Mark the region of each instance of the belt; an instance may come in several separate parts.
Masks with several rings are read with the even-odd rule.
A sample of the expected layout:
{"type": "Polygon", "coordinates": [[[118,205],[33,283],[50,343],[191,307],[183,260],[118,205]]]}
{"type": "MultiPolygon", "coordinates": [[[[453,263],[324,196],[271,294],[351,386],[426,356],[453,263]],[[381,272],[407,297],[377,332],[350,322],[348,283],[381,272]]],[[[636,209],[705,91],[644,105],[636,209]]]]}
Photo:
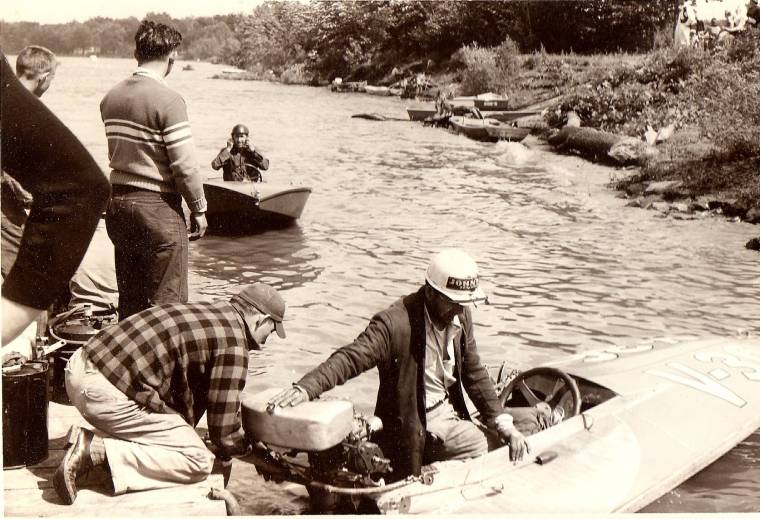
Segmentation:
{"type": "Polygon", "coordinates": [[[426,413],[430,412],[437,408],[445,402],[448,399],[444,398],[435,403],[431,406],[426,408],[426,413]]]}

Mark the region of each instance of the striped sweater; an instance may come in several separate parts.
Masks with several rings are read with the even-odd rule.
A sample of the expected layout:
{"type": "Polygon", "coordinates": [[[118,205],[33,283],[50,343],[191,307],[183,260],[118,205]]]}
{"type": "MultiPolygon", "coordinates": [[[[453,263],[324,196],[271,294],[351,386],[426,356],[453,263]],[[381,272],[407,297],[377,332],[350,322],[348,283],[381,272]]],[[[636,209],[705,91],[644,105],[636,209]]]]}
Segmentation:
{"type": "Polygon", "coordinates": [[[203,187],[204,176],[199,169],[196,159],[191,130],[183,98],[164,83],[163,79],[144,69],[138,68],[134,74],[111,89],[102,100],[100,107],[107,139],[111,171],[110,179],[112,185],[127,185],[153,191],[179,193],[193,212],[201,212],[207,210],[203,187]]]}

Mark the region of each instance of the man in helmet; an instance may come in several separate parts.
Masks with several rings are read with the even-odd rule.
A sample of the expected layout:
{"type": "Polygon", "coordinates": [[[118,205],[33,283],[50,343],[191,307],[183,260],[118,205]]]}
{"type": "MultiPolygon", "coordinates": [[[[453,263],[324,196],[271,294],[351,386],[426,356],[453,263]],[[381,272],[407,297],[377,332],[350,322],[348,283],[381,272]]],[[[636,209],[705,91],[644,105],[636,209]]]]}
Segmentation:
{"type": "Polygon", "coordinates": [[[223,180],[228,181],[247,181],[260,182],[262,178],[260,170],[267,170],[269,166],[269,160],[256,151],[253,144],[249,140],[249,129],[243,124],[238,124],[233,127],[230,138],[227,142],[227,146],[220,151],[216,158],[212,161],[211,165],[214,170],[223,169],[223,180]]]}
{"type": "Polygon", "coordinates": [[[378,439],[384,453],[391,460],[394,479],[420,474],[422,465],[440,460],[471,458],[488,451],[487,435],[471,421],[464,400],[463,389],[480,412],[480,420],[510,446],[510,458],[517,462],[529,450],[525,438],[515,425],[528,424],[527,431],[538,430],[531,425],[540,423],[536,408],[511,409],[507,414],[501,404],[486,370],[481,363],[474,338],[471,307],[487,298],[479,286],[477,265],[470,256],[459,250],[447,249],[434,256],[426,272],[425,283],[419,290],[398,300],[388,308],[376,314],[367,327],[352,343],[337,350],[324,362],[301,378],[293,387],[283,390],[269,402],[270,408],[290,406],[309,400],[365,371],[378,367],[379,387],[375,413],[385,424],[378,439]]]}

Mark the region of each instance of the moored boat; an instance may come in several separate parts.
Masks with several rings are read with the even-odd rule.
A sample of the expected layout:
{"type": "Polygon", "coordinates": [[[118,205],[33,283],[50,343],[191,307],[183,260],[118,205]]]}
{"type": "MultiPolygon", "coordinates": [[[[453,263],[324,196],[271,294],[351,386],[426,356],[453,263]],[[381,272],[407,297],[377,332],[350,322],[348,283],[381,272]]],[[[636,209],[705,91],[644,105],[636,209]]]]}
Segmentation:
{"type": "Polygon", "coordinates": [[[480,141],[492,141],[496,139],[489,135],[487,128],[492,127],[501,127],[501,123],[495,120],[486,118],[484,119],[479,119],[471,117],[459,116],[451,116],[449,120],[450,129],[457,134],[462,134],[472,139],[480,141]]]}
{"type": "Polygon", "coordinates": [[[510,111],[504,110],[502,111],[489,111],[486,115],[490,118],[495,119],[501,122],[509,122],[528,117],[539,117],[542,111],[526,110],[520,110],[510,111]]]}
{"type": "Polygon", "coordinates": [[[488,111],[507,110],[509,107],[509,103],[508,98],[500,96],[491,92],[476,95],[473,102],[475,107],[482,111],[488,111]]]}
{"type": "Polygon", "coordinates": [[[365,92],[371,95],[386,96],[390,95],[389,87],[385,86],[378,86],[366,85],[365,92]]]}
{"type": "Polygon", "coordinates": [[[406,108],[408,115],[410,120],[415,121],[423,121],[429,117],[431,117],[437,113],[435,106],[431,105],[427,106],[421,105],[419,106],[411,106],[406,108]]]}
{"type": "Polygon", "coordinates": [[[284,224],[291,223],[300,217],[311,192],[310,187],[264,182],[251,182],[225,181],[221,179],[212,179],[203,184],[208,204],[207,217],[210,226],[227,230],[248,229],[263,224],[284,224]]]}

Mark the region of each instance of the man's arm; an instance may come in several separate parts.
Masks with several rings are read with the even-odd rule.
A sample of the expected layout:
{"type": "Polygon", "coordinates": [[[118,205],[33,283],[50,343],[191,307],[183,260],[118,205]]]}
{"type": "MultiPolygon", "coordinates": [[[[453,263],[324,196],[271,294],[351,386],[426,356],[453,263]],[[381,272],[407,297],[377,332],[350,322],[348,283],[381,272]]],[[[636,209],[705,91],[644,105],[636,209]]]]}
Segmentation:
{"type": "Polygon", "coordinates": [[[467,340],[462,351],[462,381],[466,391],[479,412],[485,425],[497,432],[504,442],[509,443],[511,461],[517,461],[522,460],[526,453],[530,452],[530,448],[523,435],[514,426],[512,416],[505,412],[486,369],[481,363],[475,341],[471,315],[468,310],[463,320],[464,330],[467,340]]]}
{"type": "Polygon", "coordinates": [[[191,128],[188,120],[185,102],[178,96],[177,99],[167,107],[162,135],[166,147],[175,187],[193,213],[202,213],[206,211],[207,207],[203,185],[206,176],[199,169],[196,159],[191,128]]]}
{"type": "Polygon", "coordinates": [[[496,394],[493,384],[485,368],[482,364],[477,350],[471,316],[468,311],[462,320],[463,324],[463,332],[467,339],[461,351],[462,363],[461,369],[462,381],[465,390],[487,424],[492,425],[495,418],[504,412],[496,394]]]}
{"type": "Polygon", "coordinates": [[[305,375],[296,383],[296,387],[284,390],[270,400],[269,404],[271,408],[295,405],[304,401],[312,400],[325,392],[378,365],[390,357],[390,345],[391,337],[389,324],[377,314],[370,322],[366,329],[350,344],[338,349],[325,361],[305,375]]]}
{"type": "Polygon", "coordinates": [[[63,123],[17,80],[7,60],[2,56],[2,83],[1,87],[2,123],[1,161],[3,169],[21,184],[33,197],[31,211],[25,225],[18,256],[2,287],[3,297],[24,307],[45,310],[67,287],[68,283],[84,256],[110,192],[110,185],[105,175],[79,141],[63,123]]]}
{"type": "Polygon", "coordinates": [[[211,162],[211,166],[213,170],[218,170],[223,167],[225,163],[226,163],[230,160],[231,156],[229,147],[224,147],[226,148],[221,149],[215,159],[211,162]]]}
{"type": "Polygon", "coordinates": [[[261,170],[268,170],[269,166],[269,160],[257,151],[251,149],[251,156],[252,164],[257,168],[261,170]]]}
{"type": "Polygon", "coordinates": [[[242,423],[240,417],[240,392],[244,389],[247,370],[247,354],[242,347],[228,348],[217,355],[210,376],[207,413],[210,440],[218,449],[218,453],[223,457],[228,457],[244,455],[248,452],[248,444],[242,431],[242,423]]]}

